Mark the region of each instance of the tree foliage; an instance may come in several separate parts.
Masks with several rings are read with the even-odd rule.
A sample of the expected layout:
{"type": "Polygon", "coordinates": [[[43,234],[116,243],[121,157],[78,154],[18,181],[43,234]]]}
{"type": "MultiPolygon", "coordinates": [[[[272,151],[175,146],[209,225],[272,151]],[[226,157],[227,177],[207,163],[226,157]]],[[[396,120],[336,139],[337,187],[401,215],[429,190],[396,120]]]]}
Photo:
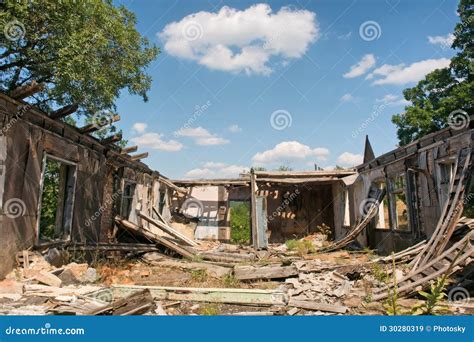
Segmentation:
{"type": "Polygon", "coordinates": [[[474,22],[474,0],[460,0],[458,11],[460,22],[455,26],[453,48],[459,52],[452,59],[449,67],[435,70],[429,74],[414,87],[405,89],[403,93],[406,100],[412,103],[405,108],[405,113],[394,115],[392,121],[398,128],[397,132],[401,145],[407,144],[427,134],[438,130],[447,127],[449,114],[455,111],[464,111],[472,116],[474,107],[474,99],[472,95],[474,91],[473,74],[474,68],[473,61],[474,49],[473,42],[474,36],[473,32],[474,22]]]}
{"type": "Polygon", "coordinates": [[[11,35],[5,34],[0,35],[0,90],[7,92],[33,81],[45,84],[45,90],[32,97],[31,102],[48,111],[70,104],[80,105],[79,113],[93,114],[100,111],[115,109],[114,103],[122,90],[127,89],[131,94],[135,94],[147,99],[147,92],[151,85],[151,77],[145,73],[145,69],[160,51],[148,42],[135,28],[136,20],[134,15],[124,7],[113,7],[111,0],[61,1],[50,0],[30,1],[18,1],[8,0],[0,4],[0,19],[5,30],[10,30],[11,35]]]}

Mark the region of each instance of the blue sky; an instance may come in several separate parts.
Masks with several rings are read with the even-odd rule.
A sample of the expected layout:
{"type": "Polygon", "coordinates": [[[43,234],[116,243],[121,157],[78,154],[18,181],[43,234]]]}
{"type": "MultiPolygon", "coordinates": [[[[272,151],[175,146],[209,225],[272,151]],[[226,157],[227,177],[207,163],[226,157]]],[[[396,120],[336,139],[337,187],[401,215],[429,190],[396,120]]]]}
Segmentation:
{"type": "Polygon", "coordinates": [[[403,111],[405,103],[402,97],[402,90],[413,85],[429,71],[446,65],[455,52],[449,46],[453,29],[458,20],[456,13],[457,1],[401,1],[395,0],[349,1],[274,1],[263,3],[244,1],[150,1],[118,1],[137,15],[137,30],[162,50],[147,71],[154,79],[147,103],[124,92],[116,104],[122,120],[118,123],[130,145],[137,143],[141,152],[151,152],[145,163],[171,178],[195,178],[234,177],[245,168],[258,165],[272,170],[283,164],[298,170],[313,170],[315,162],[322,167],[329,168],[339,165],[349,167],[360,162],[365,136],[369,135],[375,154],[379,155],[397,147],[396,128],[391,122],[392,115],[403,111]]]}

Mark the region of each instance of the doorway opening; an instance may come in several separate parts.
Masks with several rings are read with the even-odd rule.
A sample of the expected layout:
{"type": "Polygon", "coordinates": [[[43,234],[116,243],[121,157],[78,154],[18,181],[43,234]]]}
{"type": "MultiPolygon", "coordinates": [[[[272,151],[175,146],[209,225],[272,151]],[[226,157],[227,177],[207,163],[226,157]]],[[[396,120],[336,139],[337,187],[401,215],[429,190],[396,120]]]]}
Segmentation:
{"type": "Polygon", "coordinates": [[[249,245],[251,240],[251,230],[250,201],[229,201],[230,209],[230,217],[231,239],[231,243],[238,244],[249,245]]]}
{"type": "Polygon", "coordinates": [[[38,229],[38,244],[46,243],[56,241],[66,241],[70,239],[72,226],[74,199],[76,179],[76,164],[47,155],[44,159],[41,187],[38,229]]]}

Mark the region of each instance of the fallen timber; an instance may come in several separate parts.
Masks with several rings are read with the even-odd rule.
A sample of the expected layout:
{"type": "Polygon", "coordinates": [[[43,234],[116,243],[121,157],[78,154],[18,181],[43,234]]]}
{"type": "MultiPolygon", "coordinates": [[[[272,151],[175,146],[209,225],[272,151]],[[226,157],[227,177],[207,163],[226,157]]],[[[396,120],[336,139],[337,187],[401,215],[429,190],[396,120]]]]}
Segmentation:
{"type": "MultiPolygon", "coordinates": [[[[440,276],[453,274],[472,262],[474,257],[474,231],[470,231],[463,239],[454,244],[439,256],[433,259],[424,265],[419,267],[397,282],[397,293],[407,295],[415,292],[430,285],[430,282],[440,276]]],[[[388,297],[388,290],[383,290],[373,295],[373,300],[380,300],[388,297]]]]}
{"type": "Polygon", "coordinates": [[[165,287],[159,286],[118,285],[114,285],[112,288],[114,294],[120,297],[126,296],[138,291],[149,290],[154,298],[158,300],[181,301],[211,302],[214,303],[239,304],[261,306],[284,305],[288,304],[288,297],[284,292],[276,290],[244,289],[208,288],[165,287]]]}
{"type": "Polygon", "coordinates": [[[444,207],[436,228],[430,239],[412,263],[412,272],[416,271],[417,268],[426,264],[433,258],[441,254],[448,242],[455,228],[455,224],[460,218],[462,214],[464,201],[463,196],[470,183],[474,166],[472,162],[474,158],[474,152],[469,148],[464,148],[459,153],[456,163],[454,176],[450,185],[449,198],[444,207]]]}
{"type": "Polygon", "coordinates": [[[365,214],[359,223],[354,226],[343,238],[319,250],[319,252],[328,252],[343,248],[352,242],[367,226],[377,214],[379,205],[383,199],[385,195],[385,189],[379,193],[376,199],[367,198],[367,203],[369,204],[369,208],[367,209],[365,214]]]}

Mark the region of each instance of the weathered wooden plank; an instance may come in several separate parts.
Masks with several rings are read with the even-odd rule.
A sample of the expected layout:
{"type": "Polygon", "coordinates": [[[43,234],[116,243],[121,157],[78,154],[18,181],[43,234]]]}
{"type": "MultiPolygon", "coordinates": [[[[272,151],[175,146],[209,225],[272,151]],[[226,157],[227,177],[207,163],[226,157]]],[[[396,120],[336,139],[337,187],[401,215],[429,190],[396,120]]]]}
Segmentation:
{"type": "Polygon", "coordinates": [[[158,228],[177,239],[181,241],[190,246],[198,246],[198,244],[194,241],[185,236],[166,224],[156,220],[137,210],[137,215],[151,224],[158,228]]]}
{"type": "Polygon", "coordinates": [[[73,105],[68,105],[59,109],[55,111],[50,114],[50,118],[56,120],[67,116],[70,115],[76,111],[77,111],[78,107],[78,105],[76,104],[71,104],[73,105]]]}
{"type": "Polygon", "coordinates": [[[126,154],[130,153],[135,152],[138,150],[138,146],[129,146],[131,147],[126,147],[121,150],[121,154],[126,154]]]}
{"type": "Polygon", "coordinates": [[[44,84],[42,83],[37,83],[34,79],[31,83],[23,86],[21,86],[13,90],[10,94],[11,97],[17,100],[21,100],[43,90],[44,88],[44,84]]]}
{"type": "Polygon", "coordinates": [[[195,255],[186,249],[164,238],[157,235],[142,227],[140,227],[118,216],[115,217],[115,221],[128,231],[138,234],[148,239],[164,246],[174,251],[184,257],[193,258],[195,255]]]}
{"type": "Polygon", "coordinates": [[[253,266],[234,266],[234,275],[236,279],[241,280],[246,280],[269,279],[276,279],[287,278],[298,274],[298,270],[294,265],[288,266],[272,265],[274,266],[265,266],[261,267],[253,266]]]}
{"type": "Polygon", "coordinates": [[[290,299],[288,305],[289,306],[295,307],[308,310],[323,311],[328,312],[339,313],[343,314],[347,312],[348,308],[345,306],[329,304],[324,303],[320,303],[313,301],[300,300],[290,299]]]}
{"type": "Polygon", "coordinates": [[[283,291],[274,290],[244,289],[201,288],[170,287],[127,285],[114,285],[113,288],[115,294],[120,297],[130,293],[145,289],[149,289],[155,299],[161,300],[178,301],[191,301],[215,303],[242,304],[259,306],[286,305],[288,301],[287,295],[283,291]]]}
{"type": "Polygon", "coordinates": [[[154,306],[154,300],[151,292],[147,289],[135,292],[126,297],[115,301],[100,308],[91,311],[86,314],[91,315],[101,315],[108,314],[116,316],[131,315],[138,315],[143,314],[151,310],[154,306]]]}
{"type": "Polygon", "coordinates": [[[147,152],[143,152],[145,153],[142,153],[130,156],[130,159],[135,161],[138,160],[144,159],[148,157],[149,155],[149,153],[147,152]]]}

